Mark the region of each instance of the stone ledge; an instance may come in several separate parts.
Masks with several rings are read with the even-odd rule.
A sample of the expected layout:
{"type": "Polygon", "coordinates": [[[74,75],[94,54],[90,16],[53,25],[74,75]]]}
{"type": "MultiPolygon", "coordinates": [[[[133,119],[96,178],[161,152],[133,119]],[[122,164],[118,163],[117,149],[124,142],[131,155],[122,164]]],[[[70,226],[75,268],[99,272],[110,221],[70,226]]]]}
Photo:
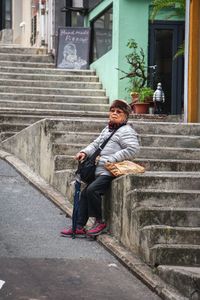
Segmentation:
{"type": "MultiPolygon", "coordinates": [[[[175,290],[168,285],[157,276],[150,267],[143,262],[136,254],[127,250],[121,245],[120,245],[116,239],[107,234],[101,235],[96,239],[100,243],[109,251],[127,268],[153,291],[159,295],[162,299],[167,300],[184,300],[189,299],[184,297],[175,290]]],[[[54,203],[63,211],[70,216],[72,215],[72,206],[70,202],[63,196],[58,192],[53,189],[45,180],[36,174],[25,164],[20,160],[11,154],[7,152],[0,150],[0,159],[4,159],[6,161],[12,166],[25,178],[54,203]]]]}

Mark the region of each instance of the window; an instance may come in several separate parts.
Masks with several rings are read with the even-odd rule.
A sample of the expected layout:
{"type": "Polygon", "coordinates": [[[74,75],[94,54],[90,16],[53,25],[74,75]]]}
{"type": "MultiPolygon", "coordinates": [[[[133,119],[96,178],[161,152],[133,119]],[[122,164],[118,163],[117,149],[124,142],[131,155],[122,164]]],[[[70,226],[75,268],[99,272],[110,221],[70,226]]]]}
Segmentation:
{"type": "Polygon", "coordinates": [[[113,14],[113,9],[114,8],[110,7],[106,10],[91,23],[92,33],[92,39],[91,54],[92,62],[96,60],[112,49],[112,34],[113,14]]]}

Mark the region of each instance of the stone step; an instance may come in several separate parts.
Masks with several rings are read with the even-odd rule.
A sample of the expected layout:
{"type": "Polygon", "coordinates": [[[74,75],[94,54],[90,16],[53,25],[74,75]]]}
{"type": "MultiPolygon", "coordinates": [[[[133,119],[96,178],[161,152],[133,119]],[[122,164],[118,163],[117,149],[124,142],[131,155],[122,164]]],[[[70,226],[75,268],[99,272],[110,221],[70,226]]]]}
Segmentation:
{"type": "Polygon", "coordinates": [[[199,227],[200,225],[200,209],[196,207],[195,208],[173,207],[139,207],[134,210],[135,219],[136,217],[139,228],[142,228],[146,226],[153,225],[162,225],[178,227],[199,227]]]}
{"type": "Polygon", "coordinates": [[[96,111],[83,111],[65,110],[61,110],[63,111],[57,110],[52,110],[29,108],[14,108],[2,107],[1,109],[1,113],[5,114],[4,115],[8,114],[9,115],[13,114],[14,115],[18,114],[21,115],[35,115],[40,116],[41,114],[41,119],[48,116],[48,118],[53,117],[61,117],[59,118],[68,117],[76,117],[80,118],[84,116],[92,119],[92,117],[94,122],[95,118],[106,118],[108,113],[96,111]]]}
{"type": "Polygon", "coordinates": [[[15,123],[20,124],[25,124],[29,125],[34,123],[42,119],[47,118],[48,118],[48,116],[38,115],[30,115],[8,114],[0,114],[0,123],[4,123],[15,124],[15,123]]]}
{"type": "Polygon", "coordinates": [[[42,76],[46,75],[49,76],[53,75],[58,76],[68,76],[66,77],[73,76],[77,77],[82,76],[98,78],[99,77],[95,76],[95,71],[93,70],[68,70],[58,69],[54,67],[54,64],[49,64],[47,65],[52,67],[48,68],[45,63],[43,69],[42,64],[43,63],[39,64],[36,68],[36,64],[32,64],[33,66],[28,67],[30,63],[25,63],[23,68],[22,66],[20,69],[17,63],[13,62],[13,66],[10,66],[10,64],[8,61],[8,66],[1,61],[0,62],[0,72],[4,73],[9,74],[9,73],[13,75],[18,74],[26,74],[32,76],[36,75],[37,76],[42,75],[42,76]]]}
{"type": "MultiPolygon", "coordinates": [[[[144,134],[146,135],[141,134],[139,137],[140,144],[141,146],[158,147],[162,148],[164,147],[168,147],[172,148],[176,147],[181,148],[199,148],[200,146],[200,137],[192,136],[194,137],[186,136],[174,136],[158,135],[148,134],[150,135],[144,134]]],[[[76,132],[76,133],[68,131],[67,132],[63,131],[59,132],[55,132],[54,136],[55,142],[69,143],[70,142],[72,143],[77,141],[77,138],[81,144],[85,142],[86,144],[90,142],[94,139],[98,137],[99,134],[94,132],[76,132]]]]}
{"type": "Polygon", "coordinates": [[[190,227],[176,227],[160,225],[150,225],[152,226],[147,226],[143,227],[140,231],[140,247],[145,250],[146,247],[150,248],[155,245],[158,244],[173,244],[200,245],[200,227],[194,228],[190,227]]]}
{"type": "Polygon", "coordinates": [[[87,96],[93,96],[94,94],[97,96],[105,96],[105,91],[103,90],[97,89],[88,89],[64,88],[60,88],[42,87],[22,86],[4,86],[0,85],[0,93],[4,93],[6,92],[11,93],[15,93],[38,94],[44,94],[66,95],[77,95],[82,96],[80,95],[87,96]]]}
{"type": "Polygon", "coordinates": [[[172,123],[164,122],[156,122],[156,127],[154,122],[145,122],[139,121],[141,122],[133,121],[131,124],[138,134],[148,134],[148,133],[160,135],[176,135],[199,136],[200,129],[200,125],[198,122],[197,124],[193,123],[188,124],[184,123],[176,123],[170,122],[172,123]]]}
{"type": "Polygon", "coordinates": [[[5,131],[7,132],[0,132],[0,142],[4,141],[5,140],[8,138],[9,138],[17,133],[18,132],[10,131],[12,132],[5,131]]]}
{"type": "Polygon", "coordinates": [[[73,196],[74,190],[73,185],[75,178],[75,173],[73,170],[69,169],[65,170],[59,171],[54,171],[53,174],[52,183],[53,187],[59,191],[68,198],[70,202],[73,198],[73,196]]]}
{"type": "MultiPolygon", "coordinates": [[[[186,136],[199,136],[200,128],[200,124],[182,124],[167,122],[156,122],[156,126],[155,127],[155,122],[130,120],[129,123],[136,131],[139,135],[148,134],[154,135],[154,134],[158,135],[162,135],[161,134],[166,136],[170,134],[176,136],[176,135],[181,136],[179,135],[186,136]]],[[[91,120],[85,119],[84,118],[81,120],[75,119],[73,124],[77,123],[76,124],[76,130],[74,131],[79,131],[90,132],[92,127],[92,132],[97,132],[99,133],[107,124],[107,120],[98,121],[94,126],[93,126],[95,122],[94,120],[91,127],[91,120]],[[83,126],[83,122],[84,124],[84,129],[83,126]]],[[[61,129],[59,124],[59,130],[66,131],[72,131],[70,125],[71,121],[65,120],[66,121],[62,121],[62,127],[61,129]]],[[[56,122],[54,122],[54,125],[56,129],[56,122]]]]}
{"type": "Polygon", "coordinates": [[[44,69],[50,68],[54,68],[55,66],[55,64],[53,63],[37,62],[24,62],[12,61],[0,60],[0,67],[4,67],[8,68],[13,67],[18,68],[18,70],[24,68],[34,68],[32,69],[39,68],[46,68],[44,69]]]}
{"type": "Polygon", "coordinates": [[[195,208],[194,207],[200,208],[200,190],[177,190],[147,189],[144,186],[141,190],[136,189],[129,192],[128,196],[131,200],[133,203],[133,208],[135,208],[139,206],[148,207],[183,207],[195,208]]]}
{"type": "MultiPolygon", "coordinates": [[[[63,121],[64,123],[66,119],[70,122],[71,119],[71,125],[73,126],[75,120],[77,119],[81,120],[81,119],[85,120],[86,119],[81,117],[75,116],[77,117],[71,116],[67,116],[62,115],[62,110],[59,116],[56,116],[58,117],[45,114],[31,114],[28,110],[28,114],[23,113],[21,114],[17,113],[13,113],[13,109],[10,114],[8,113],[0,113],[0,123],[9,123],[14,124],[12,123],[23,124],[32,124],[42,119],[48,119],[52,120],[53,117],[53,122],[48,123],[49,127],[54,131],[55,130],[55,126],[59,128],[58,124],[62,124],[63,121]]],[[[94,122],[93,127],[98,126],[98,122],[104,119],[100,118],[96,118],[95,114],[94,113],[94,118],[92,114],[91,116],[87,118],[92,122],[94,122]]]]}
{"type": "Polygon", "coordinates": [[[8,80],[8,82],[15,80],[20,80],[25,81],[29,80],[30,81],[37,81],[39,80],[44,82],[45,81],[60,81],[64,82],[69,81],[76,82],[94,82],[94,83],[99,81],[99,79],[97,76],[75,75],[70,75],[50,74],[38,74],[20,73],[16,73],[0,72],[0,78],[4,80],[8,80]]]}
{"type": "Polygon", "coordinates": [[[15,86],[20,87],[29,87],[34,88],[32,87],[41,88],[54,88],[69,89],[67,88],[74,89],[94,89],[96,90],[101,89],[102,86],[101,83],[95,82],[76,82],[70,81],[72,82],[54,81],[49,81],[35,80],[29,81],[31,80],[24,80],[0,79],[0,86],[4,86],[15,87],[15,86]]]}
{"type": "Polygon", "coordinates": [[[77,103],[73,103],[45,102],[25,101],[13,101],[9,100],[5,101],[6,100],[0,100],[0,106],[1,106],[9,108],[15,107],[13,108],[19,108],[30,109],[28,108],[35,109],[58,110],[83,111],[92,111],[105,112],[107,113],[109,105],[105,104],[95,104],[77,103]]]}
{"type": "Polygon", "coordinates": [[[160,171],[156,172],[156,171],[152,172],[147,171],[143,174],[131,175],[126,178],[129,180],[129,185],[131,188],[131,190],[136,189],[141,189],[145,187],[147,189],[155,189],[172,190],[182,189],[187,190],[200,190],[200,172],[165,172],[160,171]]]}
{"type": "Polygon", "coordinates": [[[0,45],[0,53],[4,53],[9,54],[7,53],[16,54],[25,54],[32,55],[43,54],[47,54],[47,48],[39,48],[33,47],[29,48],[25,47],[16,47],[10,46],[0,45]]]}
{"type": "MultiPolygon", "coordinates": [[[[135,162],[143,166],[144,166],[146,171],[165,171],[169,172],[173,171],[180,172],[190,172],[199,171],[200,173],[200,163],[199,161],[183,160],[161,160],[145,159],[147,160],[137,158],[133,161],[135,162]]],[[[56,170],[60,170],[62,169],[69,168],[73,169],[74,168],[74,164],[70,157],[74,156],[80,149],[84,148],[78,146],[77,149],[71,148],[71,150],[69,144],[63,144],[63,147],[59,147],[61,146],[61,144],[53,143],[52,147],[52,151],[55,156],[56,154],[55,162],[55,166],[56,170]],[[70,154],[65,154],[63,154],[67,152],[69,153],[70,150],[70,154]]],[[[52,140],[54,141],[53,137],[52,140]]]]}
{"type": "Polygon", "coordinates": [[[17,93],[19,94],[11,93],[0,93],[0,100],[4,100],[27,101],[31,101],[40,102],[38,101],[45,102],[51,102],[70,103],[83,103],[90,104],[88,103],[95,104],[108,104],[108,97],[102,96],[97,96],[99,97],[93,96],[83,96],[71,95],[67,96],[63,95],[64,96],[49,94],[50,95],[36,94],[29,94],[17,93]]]}
{"type": "Polygon", "coordinates": [[[171,265],[167,266],[165,265],[162,265],[158,266],[157,271],[158,275],[167,283],[172,286],[173,286],[179,291],[186,297],[189,299],[199,299],[200,289],[200,267],[184,266],[175,266],[171,265]]]}
{"type": "Polygon", "coordinates": [[[191,266],[200,266],[200,245],[187,245],[181,244],[177,245],[171,244],[172,245],[162,244],[161,244],[153,246],[150,250],[150,262],[152,266],[165,265],[170,265],[191,266]]]}
{"type": "Polygon", "coordinates": [[[144,166],[146,171],[151,171],[174,172],[195,172],[195,171],[199,172],[200,170],[200,162],[199,160],[181,159],[159,159],[139,158],[137,157],[134,161],[143,166],[144,166]]]}
{"type": "Polygon", "coordinates": [[[50,55],[37,55],[29,54],[31,55],[26,54],[22,54],[4,53],[0,53],[0,61],[11,61],[24,62],[28,62],[45,63],[53,63],[53,57],[50,55]]]}
{"type": "Polygon", "coordinates": [[[22,130],[28,126],[30,125],[28,124],[24,124],[26,123],[21,124],[15,123],[0,123],[0,131],[13,131],[17,132],[22,130]]]}
{"type": "Polygon", "coordinates": [[[187,136],[179,135],[168,135],[150,134],[141,134],[139,137],[139,139],[141,143],[142,146],[164,147],[168,147],[187,148],[199,148],[200,146],[200,136],[187,136]]]}
{"type": "MultiPolygon", "coordinates": [[[[200,149],[192,148],[194,149],[176,148],[169,148],[149,147],[141,147],[139,152],[136,157],[136,161],[139,158],[142,163],[143,161],[147,163],[151,166],[151,162],[157,161],[159,163],[165,163],[168,161],[172,162],[176,162],[179,160],[191,160],[195,161],[198,165],[198,161],[195,160],[200,160],[200,149]],[[156,157],[156,160],[153,158],[156,157]]],[[[58,151],[53,154],[68,155],[70,155],[78,151],[88,145],[85,143],[80,143],[79,139],[77,139],[79,143],[57,143],[56,150],[58,151]],[[70,147],[70,153],[69,150],[69,145],[70,147]]]]}

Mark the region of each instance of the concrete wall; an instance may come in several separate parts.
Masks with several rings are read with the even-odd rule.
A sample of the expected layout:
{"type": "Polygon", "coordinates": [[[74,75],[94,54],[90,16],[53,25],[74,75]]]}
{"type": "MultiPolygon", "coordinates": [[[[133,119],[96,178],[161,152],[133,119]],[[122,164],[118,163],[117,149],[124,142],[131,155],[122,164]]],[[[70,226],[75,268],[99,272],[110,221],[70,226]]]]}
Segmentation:
{"type": "Polygon", "coordinates": [[[127,43],[130,38],[134,38],[142,48],[143,47],[147,56],[148,36],[149,5],[150,0],[133,1],[127,0],[123,1],[117,0],[115,1],[107,0],[100,3],[90,14],[88,20],[87,25],[107,7],[112,4],[113,6],[113,32],[112,49],[98,60],[91,64],[91,68],[96,70],[101,79],[103,86],[107,92],[107,96],[109,96],[111,101],[117,98],[124,98],[130,101],[129,96],[125,89],[129,85],[128,79],[122,80],[118,80],[123,74],[116,69],[118,68],[128,72],[129,66],[126,62],[125,57],[129,52],[127,47],[127,43]]]}
{"type": "Polygon", "coordinates": [[[45,179],[46,181],[51,182],[52,172],[52,168],[53,162],[51,154],[51,148],[50,131],[48,128],[48,122],[44,120],[38,122],[26,128],[14,136],[8,139],[4,142],[2,142],[1,147],[8,152],[13,154],[20,159],[25,163],[35,172],[45,179]]]}
{"type": "Polygon", "coordinates": [[[25,47],[29,47],[30,46],[31,28],[31,0],[13,0],[12,12],[13,18],[13,43],[16,44],[20,44],[25,47]]]}
{"type": "Polygon", "coordinates": [[[12,11],[13,20],[12,24],[13,28],[13,43],[16,44],[21,44],[21,34],[23,29],[20,26],[21,21],[22,23],[22,1],[20,0],[13,0],[12,11]]]}

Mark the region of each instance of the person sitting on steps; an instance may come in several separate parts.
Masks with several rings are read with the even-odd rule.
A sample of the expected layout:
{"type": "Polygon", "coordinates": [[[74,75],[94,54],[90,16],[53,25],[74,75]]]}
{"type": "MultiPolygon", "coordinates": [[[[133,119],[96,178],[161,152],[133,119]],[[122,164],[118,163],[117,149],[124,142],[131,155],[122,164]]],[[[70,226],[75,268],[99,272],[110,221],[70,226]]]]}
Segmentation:
{"type": "MultiPolygon", "coordinates": [[[[94,181],[85,187],[81,193],[80,200],[76,233],[75,231],[76,236],[95,236],[100,234],[106,230],[107,226],[105,222],[102,218],[102,196],[110,186],[111,182],[114,178],[111,174],[105,167],[105,162],[119,162],[125,160],[132,160],[139,151],[139,146],[137,134],[133,128],[127,123],[130,112],[131,114],[131,109],[125,100],[117,99],[111,105],[109,111],[109,121],[107,126],[102,131],[97,139],[96,139],[85,148],[76,154],[75,159],[79,161],[84,160],[87,156],[91,156],[103,141],[106,140],[113,130],[117,130],[110,139],[101,152],[97,164],[94,181]],[[94,217],[96,221],[92,227],[88,230],[85,229],[89,217],[94,217]]],[[[61,230],[61,236],[72,236],[73,232],[72,228],[61,230]]]]}

